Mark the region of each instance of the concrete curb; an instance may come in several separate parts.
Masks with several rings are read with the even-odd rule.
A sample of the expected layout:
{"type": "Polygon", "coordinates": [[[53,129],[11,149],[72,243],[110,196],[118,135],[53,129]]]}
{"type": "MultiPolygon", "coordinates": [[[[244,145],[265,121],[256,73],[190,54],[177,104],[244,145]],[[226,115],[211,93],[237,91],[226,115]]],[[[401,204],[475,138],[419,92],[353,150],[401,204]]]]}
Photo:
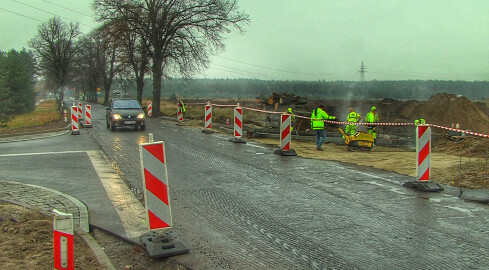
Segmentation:
{"type": "MultiPolygon", "coordinates": [[[[82,202],[75,198],[71,196],[52,189],[47,188],[39,186],[32,185],[9,181],[0,180],[0,184],[4,183],[16,185],[21,185],[25,187],[31,188],[35,193],[37,189],[41,189],[55,194],[61,196],[75,204],[78,208],[79,212],[79,224],[74,223],[75,225],[75,231],[86,243],[92,251],[96,257],[98,262],[107,269],[116,269],[106,254],[96,241],[92,236],[88,234],[89,230],[89,226],[88,211],[86,206],[82,202]]],[[[25,207],[41,213],[48,216],[52,216],[52,212],[47,211],[43,209],[30,205],[27,203],[5,198],[0,198],[0,201],[2,201],[25,207]]]]}
{"type": "Polygon", "coordinates": [[[18,134],[6,137],[4,137],[0,138],[0,143],[4,143],[15,142],[31,140],[38,139],[47,138],[64,135],[70,132],[70,130],[66,130],[66,128],[60,130],[59,129],[36,133],[22,134],[18,134]]]}

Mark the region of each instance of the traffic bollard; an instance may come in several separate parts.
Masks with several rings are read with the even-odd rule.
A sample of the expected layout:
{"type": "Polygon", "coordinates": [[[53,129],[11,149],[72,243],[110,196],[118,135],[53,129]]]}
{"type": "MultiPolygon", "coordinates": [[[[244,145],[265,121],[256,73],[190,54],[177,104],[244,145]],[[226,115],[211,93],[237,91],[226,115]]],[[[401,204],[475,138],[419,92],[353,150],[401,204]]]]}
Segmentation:
{"type": "Polygon", "coordinates": [[[243,111],[242,107],[238,103],[236,107],[234,109],[234,138],[232,138],[229,140],[235,143],[246,143],[246,141],[242,139],[242,117],[243,111]]]}
{"type": "Polygon", "coordinates": [[[77,110],[78,110],[77,106],[72,106],[71,109],[72,128],[71,134],[74,135],[78,135],[80,134],[79,127],[78,113],[77,110]]]}
{"type": "Polygon", "coordinates": [[[70,213],[64,213],[54,209],[53,211],[55,215],[54,217],[53,226],[54,266],[55,269],[64,270],[70,270],[74,269],[74,248],[73,225],[73,215],[70,213]]]}

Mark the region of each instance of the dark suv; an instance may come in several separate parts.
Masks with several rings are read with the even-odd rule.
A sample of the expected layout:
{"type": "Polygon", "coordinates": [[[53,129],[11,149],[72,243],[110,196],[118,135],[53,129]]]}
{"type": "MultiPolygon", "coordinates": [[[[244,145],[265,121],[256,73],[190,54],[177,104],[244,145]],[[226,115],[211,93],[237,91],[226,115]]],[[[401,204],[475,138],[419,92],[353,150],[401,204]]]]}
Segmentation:
{"type": "Polygon", "coordinates": [[[112,132],[118,127],[138,127],[142,130],[145,130],[145,114],[141,106],[137,100],[133,99],[112,99],[109,103],[106,113],[106,124],[108,129],[109,127],[112,132]]]}

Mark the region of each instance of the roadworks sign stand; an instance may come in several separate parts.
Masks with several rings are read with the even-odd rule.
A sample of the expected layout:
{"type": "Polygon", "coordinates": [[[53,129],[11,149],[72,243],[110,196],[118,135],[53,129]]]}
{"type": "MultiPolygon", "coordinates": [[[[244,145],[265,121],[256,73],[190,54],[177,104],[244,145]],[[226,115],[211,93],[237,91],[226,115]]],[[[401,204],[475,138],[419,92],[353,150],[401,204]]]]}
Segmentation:
{"type": "Polygon", "coordinates": [[[427,192],[436,192],[445,190],[437,183],[429,181],[430,173],[431,140],[431,129],[429,125],[416,125],[416,160],[417,180],[413,181],[409,181],[403,184],[403,186],[427,192]]]}
{"type": "Polygon", "coordinates": [[[205,106],[205,114],[204,123],[205,129],[201,131],[204,133],[209,134],[214,132],[212,129],[212,106],[209,101],[205,106]]]}
{"type": "Polygon", "coordinates": [[[231,142],[238,143],[246,143],[246,141],[242,139],[242,133],[243,135],[242,126],[242,119],[243,111],[242,106],[241,108],[238,102],[237,107],[234,108],[234,137],[230,139],[231,142]]]}
{"type": "Polygon", "coordinates": [[[71,113],[72,125],[71,135],[80,135],[79,126],[78,112],[76,111],[78,110],[77,106],[72,106],[71,109],[71,113]]]}
{"type": "Polygon", "coordinates": [[[185,124],[183,118],[183,111],[182,113],[183,108],[182,108],[180,103],[178,103],[177,106],[177,123],[176,125],[180,126],[184,126],[185,124]]]}
{"type": "Polygon", "coordinates": [[[281,149],[275,150],[274,153],[279,155],[286,156],[296,156],[297,154],[294,149],[290,149],[291,137],[291,115],[289,114],[283,114],[281,115],[280,134],[280,145],[281,149]]]}
{"type": "Polygon", "coordinates": [[[156,142],[152,142],[152,134],[150,134],[150,142],[139,145],[140,150],[141,166],[144,190],[145,208],[150,232],[140,235],[140,240],[146,248],[148,253],[151,258],[162,258],[181,254],[188,253],[189,249],[175,236],[169,231],[172,225],[172,221],[167,174],[165,149],[163,141],[156,142]]]}
{"type": "Polygon", "coordinates": [[[92,128],[91,113],[91,105],[87,104],[85,106],[85,114],[84,121],[82,121],[83,119],[80,120],[80,124],[85,128],[92,128]]]}

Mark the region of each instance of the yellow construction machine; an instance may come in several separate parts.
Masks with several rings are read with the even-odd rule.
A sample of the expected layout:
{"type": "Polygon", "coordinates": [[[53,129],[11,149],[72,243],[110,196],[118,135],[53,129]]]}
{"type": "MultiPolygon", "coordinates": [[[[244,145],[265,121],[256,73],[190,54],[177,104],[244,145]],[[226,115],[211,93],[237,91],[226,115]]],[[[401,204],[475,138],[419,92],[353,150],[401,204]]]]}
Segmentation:
{"type": "Polygon", "coordinates": [[[342,129],[342,128],[338,127],[339,131],[341,132],[345,139],[345,144],[350,147],[354,149],[356,149],[370,151],[374,144],[374,140],[373,135],[366,133],[361,132],[357,132],[354,134],[350,136],[345,133],[342,129]]]}

